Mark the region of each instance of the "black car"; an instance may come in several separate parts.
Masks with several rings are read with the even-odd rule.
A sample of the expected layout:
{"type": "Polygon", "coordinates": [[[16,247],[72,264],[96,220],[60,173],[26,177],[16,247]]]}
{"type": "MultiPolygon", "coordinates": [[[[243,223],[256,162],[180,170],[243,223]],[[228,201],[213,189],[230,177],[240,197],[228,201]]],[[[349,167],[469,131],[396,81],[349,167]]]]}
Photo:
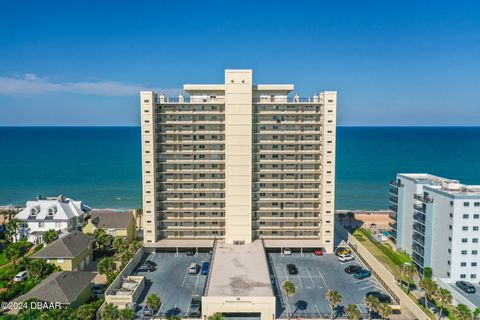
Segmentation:
{"type": "Polygon", "coordinates": [[[353,274],[361,270],[362,268],[361,266],[357,265],[351,265],[347,266],[344,270],[345,272],[349,274],[353,274]]]}
{"type": "Polygon", "coordinates": [[[148,260],[144,262],[144,264],[149,266],[153,268],[155,268],[157,265],[154,261],[148,260]]]}
{"type": "Polygon", "coordinates": [[[151,272],[155,270],[156,269],[152,266],[147,264],[144,264],[142,265],[137,268],[137,272],[151,272]]]}
{"type": "Polygon", "coordinates": [[[191,249],[187,249],[186,254],[188,256],[194,256],[196,254],[196,250],[193,248],[189,248],[191,249]]]}
{"type": "Polygon", "coordinates": [[[288,271],[290,275],[294,275],[298,274],[298,270],[296,266],[293,264],[287,264],[287,271],[288,271]]]}
{"type": "Polygon", "coordinates": [[[466,281],[457,281],[456,284],[457,287],[461,289],[466,293],[476,293],[476,290],[474,286],[470,283],[466,281]]]}
{"type": "Polygon", "coordinates": [[[392,301],[390,297],[386,294],[376,291],[366,292],[366,297],[374,296],[374,297],[378,298],[378,300],[382,303],[391,303],[392,301]]]}

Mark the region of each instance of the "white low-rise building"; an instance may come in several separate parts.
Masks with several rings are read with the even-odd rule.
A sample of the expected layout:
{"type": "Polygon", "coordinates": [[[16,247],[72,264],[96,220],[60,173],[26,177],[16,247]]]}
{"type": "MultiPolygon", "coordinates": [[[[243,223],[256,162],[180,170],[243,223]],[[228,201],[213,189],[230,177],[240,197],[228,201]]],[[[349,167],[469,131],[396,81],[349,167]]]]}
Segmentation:
{"type": "Polygon", "coordinates": [[[395,180],[391,182],[390,193],[390,202],[392,235],[395,239],[397,248],[405,251],[410,254],[414,263],[421,271],[426,267],[431,267],[435,276],[450,281],[465,280],[477,283],[480,277],[480,186],[466,185],[462,184],[457,180],[452,180],[427,174],[398,174],[395,180]]]}
{"type": "Polygon", "coordinates": [[[43,234],[47,231],[53,229],[62,232],[69,232],[77,230],[82,226],[85,216],[91,209],[80,201],[76,201],[63,196],[53,197],[44,197],[38,196],[36,200],[27,202],[25,208],[17,214],[15,218],[19,221],[20,226],[19,231],[20,238],[26,238],[31,242],[38,244],[43,242],[43,234]]]}

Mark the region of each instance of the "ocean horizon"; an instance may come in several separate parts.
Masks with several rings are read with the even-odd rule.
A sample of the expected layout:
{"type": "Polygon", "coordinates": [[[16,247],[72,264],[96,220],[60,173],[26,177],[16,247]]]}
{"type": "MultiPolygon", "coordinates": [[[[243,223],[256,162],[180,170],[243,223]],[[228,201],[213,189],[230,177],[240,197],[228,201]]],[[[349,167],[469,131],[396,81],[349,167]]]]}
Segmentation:
{"type": "MultiPolygon", "coordinates": [[[[141,206],[141,159],[140,126],[0,126],[0,205],[17,205],[24,206],[26,201],[33,199],[36,195],[53,196],[62,194],[73,199],[84,201],[87,205],[100,208],[136,208],[141,206]]],[[[336,203],[336,209],[361,210],[380,210],[388,208],[388,192],[389,182],[398,173],[417,173],[424,172],[459,180],[467,184],[480,184],[480,127],[464,126],[430,126],[426,127],[406,126],[338,126],[337,132],[336,203]]]]}

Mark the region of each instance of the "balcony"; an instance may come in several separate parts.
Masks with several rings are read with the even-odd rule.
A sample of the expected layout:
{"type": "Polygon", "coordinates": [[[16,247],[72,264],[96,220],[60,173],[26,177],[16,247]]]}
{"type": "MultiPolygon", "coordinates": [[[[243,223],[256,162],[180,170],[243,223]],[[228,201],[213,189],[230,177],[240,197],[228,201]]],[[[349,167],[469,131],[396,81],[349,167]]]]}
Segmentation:
{"type": "Polygon", "coordinates": [[[396,240],[397,236],[397,231],[392,229],[392,230],[389,231],[389,233],[392,238],[396,240]]]}
{"type": "Polygon", "coordinates": [[[397,230],[397,223],[396,222],[394,223],[390,222],[388,223],[389,225],[392,229],[397,230]]]}
{"type": "Polygon", "coordinates": [[[212,97],[191,97],[193,98],[185,97],[174,97],[158,96],[155,100],[156,105],[157,104],[181,104],[190,103],[195,104],[193,103],[200,104],[204,103],[217,104],[221,104],[225,103],[225,99],[222,95],[222,97],[210,96],[212,97]]]}
{"type": "Polygon", "coordinates": [[[413,226],[413,230],[414,230],[420,234],[423,235],[425,234],[425,228],[422,224],[416,223],[414,223],[413,226]]]}
{"type": "Polygon", "coordinates": [[[433,199],[428,197],[423,194],[415,194],[414,197],[414,199],[421,201],[425,203],[432,203],[433,201],[433,199]]]}
{"type": "Polygon", "coordinates": [[[390,188],[389,191],[389,193],[397,196],[398,194],[398,189],[396,188],[390,188]]]}
{"type": "Polygon", "coordinates": [[[414,232],[412,236],[412,239],[419,244],[419,245],[424,246],[424,242],[425,240],[424,236],[423,236],[419,234],[414,232]]]}
{"type": "Polygon", "coordinates": [[[420,255],[418,253],[414,252],[412,255],[412,259],[415,264],[422,268],[424,263],[424,258],[420,255]]]}
{"type": "Polygon", "coordinates": [[[398,198],[396,197],[389,197],[389,200],[391,203],[398,204],[398,198]]]}
{"type": "Polygon", "coordinates": [[[391,182],[390,180],[390,185],[395,187],[397,188],[405,186],[399,181],[393,180],[391,182]]]}
{"type": "Polygon", "coordinates": [[[390,210],[396,213],[397,213],[398,208],[396,204],[390,204],[389,207],[390,210]]]}
{"type": "Polygon", "coordinates": [[[415,204],[414,203],[413,208],[416,210],[420,212],[425,213],[426,211],[424,205],[421,205],[415,204]]]}
{"type": "Polygon", "coordinates": [[[253,99],[253,103],[310,103],[319,104],[323,103],[323,100],[319,97],[308,97],[304,98],[296,97],[291,98],[282,96],[274,96],[272,97],[267,97],[255,98],[253,99]]]}
{"type": "Polygon", "coordinates": [[[390,212],[389,215],[390,218],[395,221],[397,220],[397,213],[393,212],[390,212]]]}
{"type": "Polygon", "coordinates": [[[423,224],[425,224],[425,215],[417,212],[413,215],[414,220],[415,220],[422,223],[423,224]]]}

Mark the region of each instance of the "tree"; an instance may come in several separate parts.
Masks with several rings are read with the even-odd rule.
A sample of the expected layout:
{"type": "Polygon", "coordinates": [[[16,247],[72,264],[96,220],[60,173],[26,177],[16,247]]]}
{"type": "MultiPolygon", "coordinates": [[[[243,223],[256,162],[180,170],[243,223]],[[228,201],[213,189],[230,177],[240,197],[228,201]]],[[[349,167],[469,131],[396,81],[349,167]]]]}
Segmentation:
{"type": "Polygon", "coordinates": [[[113,242],[113,246],[115,250],[120,251],[126,246],[126,242],[125,238],[121,237],[116,237],[113,242]]]}
{"type": "Polygon", "coordinates": [[[478,320],[480,319],[479,315],[480,317],[480,308],[477,307],[477,309],[476,307],[473,313],[473,318],[474,320],[478,320]]]}
{"type": "Polygon", "coordinates": [[[359,320],[361,317],[361,312],[356,304],[349,304],[348,306],[347,304],[345,311],[349,320],[359,320]]]}
{"type": "Polygon", "coordinates": [[[426,278],[432,278],[433,272],[432,268],[430,267],[425,267],[423,270],[423,277],[426,278]]]}
{"type": "Polygon", "coordinates": [[[34,259],[27,268],[32,279],[37,280],[41,280],[43,279],[51,273],[52,273],[55,267],[53,264],[49,264],[43,259],[34,259]]]}
{"type": "Polygon", "coordinates": [[[6,226],[7,236],[10,240],[10,242],[17,242],[18,239],[19,223],[17,219],[10,219],[6,226]]]}
{"type": "Polygon", "coordinates": [[[12,243],[6,248],[4,254],[5,258],[9,261],[13,261],[14,266],[16,263],[16,259],[21,255],[21,251],[19,245],[18,247],[18,243],[12,243]]]}
{"type": "Polygon", "coordinates": [[[56,230],[52,229],[51,229],[47,231],[46,231],[43,236],[43,239],[47,244],[52,242],[57,239],[58,235],[58,232],[56,230]]]}
{"type": "Polygon", "coordinates": [[[471,320],[472,318],[472,313],[468,307],[466,305],[462,304],[458,304],[454,310],[453,309],[453,314],[456,320],[471,320]]]}
{"type": "Polygon", "coordinates": [[[120,311],[119,319],[122,320],[134,320],[135,314],[135,313],[132,309],[128,308],[125,308],[121,310],[120,311]]]}
{"type": "Polygon", "coordinates": [[[348,218],[349,222],[349,228],[352,229],[352,221],[355,217],[355,214],[352,212],[350,211],[346,213],[346,217],[348,218]]]}
{"type": "Polygon", "coordinates": [[[101,313],[102,317],[103,320],[118,320],[119,316],[119,312],[118,307],[110,303],[106,304],[101,313]]]}
{"type": "Polygon", "coordinates": [[[101,229],[96,229],[94,232],[93,237],[94,235],[95,242],[97,249],[102,250],[100,251],[105,251],[107,247],[111,245],[112,240],[111,236],[106,233],[105,230],[101,229]]]}
{"type": "Polygon", "coordinates": [[[113,281],[113,278],[115,274],[116,269],[116,265],[114,260],[110,257],[104,257],[98,264],[98,272],[107,276],[107,281],[109,282],[113,281]]]}
{"type": "Polygon", "coordinates": [[[370,295],[372,296],[365,297],[364,301],[365,305],[368,310],[369,314],[369,319],[371,319],[372,313],[373,312],[377,312],[379,308],[380,304],[380,302],[378,298],[374,296],[370,295]]]}
{"type": "Polygon", "coordinates": [[[449,306],[452,302],[453,297],[449,290],[440,287],[434,295],[434,297],[436,301],[440,307],[439,315],[438,319],[441,319],[443,312],[443,310],[449,306]]]}
{"type": "Polygon", "coordinates": [[[341,225],[343,226],[343,220],[345,219],[346,215],[347,214],[342,213],[338,213],[337,215],[341,225]]]}
{"type": "Polygon", "coordinates": [[[428,301],[432,298],[433,294],[437,291],[438,287],[438,285],[432,279],[428,278],[424,278],[420,281],[419,285],[424,291],[425,303],[425,307],[428,308],[428,301]]]}
{"type": "Polygon", "coordinates": [[[159,296],[153,293],[148,295],[146,304],[148,308],[152,310],[155,314],[157,312],[160,307],[161,303],[161,300],[159,296]]]}
{"type": "Polygon", "coordinates": [[[403,266],[399,267],[400,269],[401,281],[401,285],[402,289],[404,280],[407,284],[407,291],[408,289],[407,295],[410,291],[410,284],[411,284],[416,273],[416,269],[414,265],[410,264],[405,264],[403,266]]]}
{"type": "Polygon", "coordinates": [[[286,280],[282,283],[282,289],[284,292],[286,296],[286,305],[287,319],[290,319],[289,314],[289,297],[293,297],[296,293],[296,289],[294,283],[290,281],[286,280]]]}
{"type": "Polygon", "coordinates": [[[378,311],[380,315],[384,318],[387,318],[392,312],[392,310],[389,304],[385,303],[380,303],[379,308],[378,306],[378,311]]]}
{"type": "Polygon", "coordinates": [[[221,313],[217,312],[215,313],[214,313],[208,317],[208,320],[224,320],[224,316],[221,313]]]}
{"type": "Polygon", "coordinates": [[[96,310],[92,308],[89,304],[83,304],[85,305],[81,305],[76,311],[76,315],[78,319],[87,320],[95,320],[96,314],[96,310]]]}
{"type": "Polygon", "coordinates": [[[331,310],[331,314],[330,318],[333,319],[334,315],[334,311],[337,306],[341,303],[342,299],[342,295],[337,291],[330,289],[329,289],[326,294],[327,302],[328,300],[331,310]]]}

